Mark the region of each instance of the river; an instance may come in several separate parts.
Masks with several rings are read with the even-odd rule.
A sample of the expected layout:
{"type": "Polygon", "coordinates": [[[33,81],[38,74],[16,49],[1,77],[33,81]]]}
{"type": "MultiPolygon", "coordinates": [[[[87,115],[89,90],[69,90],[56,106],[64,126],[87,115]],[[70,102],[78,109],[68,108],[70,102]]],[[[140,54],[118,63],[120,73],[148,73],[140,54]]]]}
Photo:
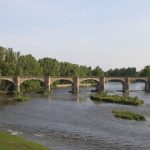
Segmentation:
{"type": "MultiPolygon", "coordinates": [[[[114,104],[102,103],[95,103],[90,100],[89,96],[92,88],[81,88],[80,94],[76,95],[74,94],[68,93],[69,89],[67,88],[60,88],[53,90],[49,96],[44,96],[40,95],[32,96],[31,100],[26,102],[18,103],[14,105],[8,105],[0,107],[0,130],[10,131],[14,133],[28,138],[43,144],[50,147],[54,150],[128,150],[150,150],[150,93],[146,93],[143,91],[137,91],[144,89],[144,84],[141,83],[131,84],[131,90],[137,90],[130,93],[131,96],[137,96],[143,99],[145,103],[144,105],[139,107],[114,104]],[[114,109],[125,110],[129,110],[141,113],[146,116],[147,121],[143,122],[134,121],[126,120],[115,118],[111,112],[114,109]]],[[[121,85],[118,83],[109,83],[106,87],[109,94],[115,93],[122,94],[121,92],[117,92],[117,90],[121,90],[121,85]]]]}

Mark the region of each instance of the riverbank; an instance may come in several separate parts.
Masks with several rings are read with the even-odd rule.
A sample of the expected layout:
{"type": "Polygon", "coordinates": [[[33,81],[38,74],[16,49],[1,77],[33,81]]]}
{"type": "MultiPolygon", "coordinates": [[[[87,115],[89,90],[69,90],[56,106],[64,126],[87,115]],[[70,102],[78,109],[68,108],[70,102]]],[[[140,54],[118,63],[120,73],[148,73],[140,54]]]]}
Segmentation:
{"type": "Polygon", "coordinates": [[[18,102],[22,102],[27,101],[30,99],[28,96],[20,95],[15,95],[17,96],[13,95],[11,96],[4,96],[0,98],[0,105],[14,104],[18,102]]]}
{"type": "Polygon", "coordinates": [[[9,133],[4,132],[0,132],[0,150],[49,150],[51,149],[47,148],[44,146],[35,142],[30,141],[18,136],[9,134],[9,133]]]}
{"type": "Polygon", "coordinates": [[[30,100],[29,99],[29,97],[21,95],[20,95],[13,97],[13,99],[12,100],[16,102],[21,102],[30,100]]]}

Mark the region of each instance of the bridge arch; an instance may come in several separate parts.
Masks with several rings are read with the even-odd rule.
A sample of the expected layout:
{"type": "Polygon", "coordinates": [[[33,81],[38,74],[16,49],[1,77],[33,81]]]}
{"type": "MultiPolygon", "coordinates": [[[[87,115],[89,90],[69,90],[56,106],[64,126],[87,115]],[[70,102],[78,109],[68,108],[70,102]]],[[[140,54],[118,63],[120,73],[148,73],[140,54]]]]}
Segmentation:
{"type": "Polygon", "coordinates": [[[146,83],[148,81],[145,79],[138,78],[130,80],[131,83],[142,82],[142,83],[146,83]]]}
{"type": "MultiPolygon", "coordinates": [[[[79,83],[79,87],[83,86],[81,85],[86,86],[87,86],[88,82],[90,82],[90,86],[92,86],[96,87],[96,89],[92,89],[94,88],[90,89],[91,91],[92,92],[96,92],[97,91],[98,92],[100,88],[101,90],[102,84],[101,86],[100,79],[98,78],[80,78],[79,83]],[[84,85],[82,84],[86,84],[84,85]],[[92,84],[92,82],[93,82],[93,83],[92,84]]],[[[85,90],[84,88],[83,91],[85,90]]],[[[82,89],[81,90],[82,92],[82,89]]],[[[88,88],[88,90],[89,90],[89,89],[88,88]]]]}
{"type": "MultiPolygon", "coordinates": [[[[70,83],[72,87],[74,84],[74,83],[71,79],[67,79],[61,78],[63,79],[60,78],[58,79],[56,79],[52,80],[50,86],[54,85],[55,83],[60,82],[65,82],[66,85],[66,81],[69,85],[70,83]]],[[[63,84],[64,83],[62,83],[62,84],[63,84]]]]}
{"type": "Polygon", "coordinates": [[[115,85],[115,92],[117,90],[117,91],[124,91],[125,86],[126,85],[124,79],[112,78],[112,79],[110,78],[110,79],[109,78],[107,80],[105,80],[106,88],[107,90],[110,90],[113,91],[113,89],[115,85]],[[111,86],[110,83],[112,83],[111,86]],[[119,84],[116,84],[116,83],[119,83],[119,84]],[[114,82],[115,84],[113,84],[114,82]],[[115,83],[116,82],[116,83],[115,83]]]}
{"type": "Polygon", "coordinates": [[[100,84],[99,80],[90,78],[86,78],[88,79],[83,79],[79,81],[79,86],[81,86],[81,84],[87,81],[87,82],[90,81],[94,81],[92,82],[96,83],[96,87],[99,83],[100,84]]]}
{"type": "Polygon", "coordinates": [[[9,78],[0,78],[1,81],[8,81],[12,83],[13,85],[14,83],[13,79],[9,78]]]}
{"type": "Polygon", "coordinates": [[[0,78],[0,91],[6,93],[10,93],[14,91],[15,89],[15,84],[12,79],[4,78],[0,78]]]}
{"type": "Polygon", "coordinates": [[[62,81],[67,81],[73,84],[73,79],[69,78],[53,78],[55,79],[51,79],[51,84],[55,83],[53,82],[62,81]]]}
{"type": "MultiPolygon", "coordinates": [[[[64,87],[68,88],[68,87],[72,89],[69,89],[69,92],[73,92],[73,90],[75,86],[75,85],[72,78],[51,78],[50,88],[51,90],[51,87],[55,86],[53,87],[58,87],[57,82],[60,82],[61,86],[60,84],[59,87],[64,87]]],[[[66,90],[65,88],[64,90],[66,90]]]]}
{"type": "Polygon", "coordinates": [[[43,83],[44,83],[44,78],[22,78],[20,81],[20,85],[26,81],[32,81],[30,80],[39,81],[43,83]]]}
{"type": "Polygon", "coordinates": [[[146,92],[148,87],[149,89],[149,81],[148,83],[147,79],[139,78],[134,78],[136,79],[132,78],[134,79],[130,80],[130,90],[133,91],[143,91],[144,89],[146,92]]]}
{"type": "Polygon", "coordinates": [[[43,92],[44,90],[45,85],[44,78],[36,78],[32,77],[34,78],[22,78],[19,83],[20,90],[23,91],[27,92],[28,91],[37,90],[37,92],[43,92]],[[32,82],[29,81],[34,81],[32,82]]]}
{"type": "Polygon", "coordinates": [[[119,82],[123,84],[125,83],[124,79],[114,78],[106,78],[105,80],[106,84],[108,82],[119,82]]]}

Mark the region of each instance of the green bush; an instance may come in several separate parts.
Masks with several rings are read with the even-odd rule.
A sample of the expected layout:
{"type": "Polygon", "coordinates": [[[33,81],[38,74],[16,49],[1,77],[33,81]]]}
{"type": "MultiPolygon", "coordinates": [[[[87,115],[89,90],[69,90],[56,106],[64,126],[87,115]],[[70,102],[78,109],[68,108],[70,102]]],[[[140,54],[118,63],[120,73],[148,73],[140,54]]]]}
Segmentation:
{"type": "Polygon", "coordinates": [[[13,98],[13,101],[20,102],[26,101],[29,100],[29,97],[21,96],[17,96],[13,98]]]}
{"type": "Polygon", "coordinates": [[[95,101],[101,101],[103,102],[114,103],[128,105],[133,105],[138,106],[144,104],[144,101],[139,99],[138,97],[123,96],[115,95],[108,95],[105,93],[101,93],[103,94],[98,94],[90,96],[91,99],[95,101]]]}
{"type": "Polygon", "coordinates": [[[146,119],[142,114],[134,113],[136,112],[124,111],[119,111],[113,110],[112,113],[114,113],[115,117],[126,119],[140,121],[145,121],[146,119]]]}

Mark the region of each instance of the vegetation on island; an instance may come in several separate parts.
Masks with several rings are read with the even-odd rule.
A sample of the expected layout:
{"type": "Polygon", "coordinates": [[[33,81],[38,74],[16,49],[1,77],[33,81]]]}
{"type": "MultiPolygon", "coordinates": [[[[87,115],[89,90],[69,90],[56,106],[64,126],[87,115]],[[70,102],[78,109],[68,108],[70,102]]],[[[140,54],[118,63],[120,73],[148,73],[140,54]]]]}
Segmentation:
{"type": "MultiPolygon", "coordinates": [[[[147,66],[143,69],[141,71],[137,72],[136,68],[131,68],[111,69],[105,72],[102,70],[100,66],[95,66],[97,67],[93,68],[89,66],[74,64],[67,62],[60,62],[57,60],[49,57],[41,58],[38,60],[34,58],[31,54],[23,55],[19,52],[14,51],[12,48],[8,48],[0,47],[0,76],[77,76],[81,77],[96,76],[150,76],[150,66],[147,66]]],[[[22,92],[31,91],[39,89],[43,86],[41,82],[32,80],[30,81],[25,81],[25,82],[21,84],[21,90],[22,92]]],[[[8,92],[13,91],[14,88],[12,83],[8,81],[0,81],[0,91],[6,91],[4,92],[10,91],[8,92]]],[[[61,81],[61,83],[66,83],[66,81],[61,81]]]]}
{"type": "Polygon", "coordinates": [[[101,102],[114,103],[128,105],[133,105],[138,106],[144,104],[144,101],[139,99],[136,95],[136,97],[125,96],[113,95],[109,95],[105,93],[102,93],[93,95],[90,96],[91,100],[101,102]]]}
{"type": "Polygon", "coordinates": [[[132,120],[141,121],[145,121],[146,120],[145,116],[144,116],[141,114],[129,111],[118,111],[114,110],[111,112],[115,115],[113,116],[124,119],[132,120]]]}
{"type": "Polygon", "coordinates": [[[47,148],[44,146],[35,142],[30,141],[18,136],[9,134],[9,133],[4,132],[0,132],[0,150],[49,150],[51,149],[47,148]]]}

